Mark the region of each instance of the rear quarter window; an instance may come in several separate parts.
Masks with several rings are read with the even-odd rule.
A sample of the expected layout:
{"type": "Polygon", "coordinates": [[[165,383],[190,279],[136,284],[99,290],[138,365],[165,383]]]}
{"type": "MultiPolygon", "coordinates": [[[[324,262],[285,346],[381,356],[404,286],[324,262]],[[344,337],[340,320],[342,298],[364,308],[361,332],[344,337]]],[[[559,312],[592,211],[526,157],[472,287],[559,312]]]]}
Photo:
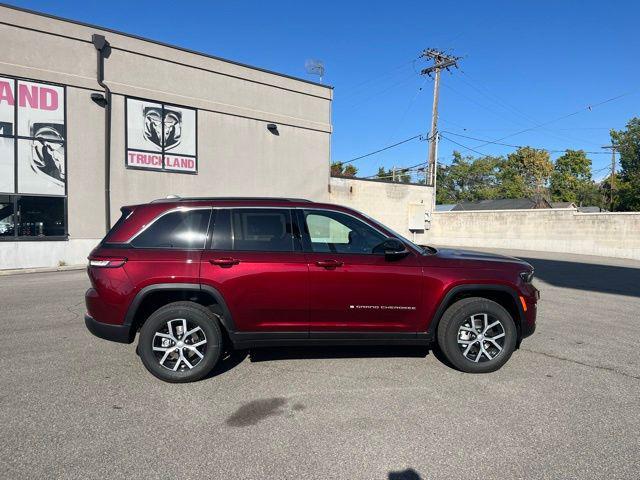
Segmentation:
{"type": "Polygon", "coordinates": [[[149,226],[138,234],[131,240],[130,244],[137,248],[193,249],[203,249],[205,245],[211,209],[198,209],[194,210],[180,210],[164,214],[149,226]]]}
{"type": "Polygon", "coordinates": [[[117,221],[111,228],[103,239],[103,243],[110,243],[111,239],[126,221],[133,212],[133,210],[126,208],[122,208],[120,217],[117,221]]]}

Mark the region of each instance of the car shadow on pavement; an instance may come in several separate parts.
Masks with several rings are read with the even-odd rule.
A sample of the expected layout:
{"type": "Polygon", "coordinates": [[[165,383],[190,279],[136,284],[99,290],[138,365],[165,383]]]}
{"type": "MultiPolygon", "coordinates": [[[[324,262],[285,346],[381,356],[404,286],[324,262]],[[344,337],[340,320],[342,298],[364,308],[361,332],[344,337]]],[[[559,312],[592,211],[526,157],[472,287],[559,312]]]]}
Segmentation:
{"type": "Polygon", "coordinates": [[[250,362],[262,362],[284,360],[309,359],[363,358],[426,358],[431,352],[442,363],[449,367],[454,368],[437,350],[424,346],[345,346],[316,346],[262,347],[245,350],[225,351],[212,371],[202,379],[205,380],[220,376],[236,367],[249,358],[250,362]]]}
{"type": "Polygon", "coordinates": [[[249,351],[247,350],[232,350],[223,352],[220,359],[212,371],[203,378],[204,380],[222,375],[240,364],[248,357],[249,351]]]}
{"type": "Polygon", "coordinates": [[[256,362],[299,359],[321,359],[344,358],[373,358],[406,357],[425,358],[429,353],[429,348],[421,346],[345,346],[320,346],[286,347],[270,348],[264,347],[252,349],[250,355],[250,362],[256,362]]]}
{"type": "Polygon", "coordinates": [[[532,258],[518,257],[534,266],[535,270],[535,276],[545,282],[558,287],[617,294],[622,295],[640,297],[640,268],[618,266],[532,258]]]}
{"type": "Polygon", "coordinates": [[[388,473],[388,480],[422,480],[423,477],[415,470],[411,468],[401,471],[392,471],[388,473]]]}

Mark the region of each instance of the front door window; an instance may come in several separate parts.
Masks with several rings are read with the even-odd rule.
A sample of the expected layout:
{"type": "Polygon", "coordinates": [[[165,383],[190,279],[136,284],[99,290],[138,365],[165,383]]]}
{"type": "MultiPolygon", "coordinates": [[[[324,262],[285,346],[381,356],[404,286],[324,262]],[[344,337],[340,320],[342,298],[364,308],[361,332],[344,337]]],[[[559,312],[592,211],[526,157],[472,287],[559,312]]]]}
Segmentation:
{"type": "Polygon", "coordinates": [[[325,211],[314,211],[310,210],[304,212],[310,243],[310,250],[317,253],[362,254],[372,254],[375,247],[385,240],[386,236],[356,218],[339,212],[325,211]]]}

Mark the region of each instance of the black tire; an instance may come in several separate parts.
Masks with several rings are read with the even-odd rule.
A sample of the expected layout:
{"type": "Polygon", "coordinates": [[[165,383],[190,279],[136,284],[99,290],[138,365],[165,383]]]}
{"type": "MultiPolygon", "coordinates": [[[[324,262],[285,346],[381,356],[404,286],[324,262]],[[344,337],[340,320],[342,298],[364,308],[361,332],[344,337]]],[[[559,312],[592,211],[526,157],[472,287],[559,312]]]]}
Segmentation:
{"type": "MultiPolygon", "coordinates": [[[[182,383],[200,380],[212,370],[220,357],[222,349],[222,336],[217,316],[209,309],[196,303],[187,301],[181,301],[168,304],[155,311],[144,323],[140,332],[138,347],[140,357],[147,370],[159,379],[173,383],[182,383]],[[193,335],[203,335],[206,342],[199,350],[203,358],[199,358],[188,346],[181,348],[187,362],[193,361],[193,368],[188,368],[185,362],[179,358],[174,361],[168,356],[165,361],[166,366],[161,365],[158,356],[164,356],[164,352],[153,352],[154,343],[163,338],[156,338],[156,333],[161,332],[170,320],[172,328],[181,329],[181,321],[175,327],[174,322],[178,319],[185,319],[190,328],[200,327],[201,331],[193,335]],[[174,371],[170,367],[172,361],[178,370],[174,371]],[[186,359],[189,354],[192,358],[186,359]]],[[[169,354],[173,357],[180,355],[179,349],[175,349],[169,354]]],[[[175,338],[189,343],[192,337],[180,339],[177,332],[175,338]]],[[[171,347],[178,346],[171,340],[171,347]]]]}
{"type": "MultiPolygon", "coordinates": [[[[488,299],[479,297],[471,297],[459,301],[450,306],[445,312],[438,326],[437,337],[438,346],[448,361],[458,370],[469,373],[486,373],[498,370],[508,361],[516,346],[517,340],[517,330],[513,319],[507,310],[497,303],[488,299]],[[500,325],[495,327],[500,335],[504,333],[500,340],[495,340],[501,348],[500,352],[494,343],[475,341],[471,340],[465,343],[459,343],[460,328],[470,324],[470,318],[474,316],[476,324],[482,326],[483,314],[487,314],[490,322],[500,321],[500,325]],[[468,351],[469,356],[476,357],[475,352],[479,353],[477,362],[465,356],[464,350],[468,351]],[[480,350],[480,345],[488,346],[491,350],[484,354],[480,350]],[[496,354],[492,359],[488,359],[491,353],[496,354]],[[473,349],[469,351],[467,347],[473,349]]],[[[466,330],[461,333],[466,335],[466,330]]],[[[469,338],[479,338],[470,336],[469,338]]]]}

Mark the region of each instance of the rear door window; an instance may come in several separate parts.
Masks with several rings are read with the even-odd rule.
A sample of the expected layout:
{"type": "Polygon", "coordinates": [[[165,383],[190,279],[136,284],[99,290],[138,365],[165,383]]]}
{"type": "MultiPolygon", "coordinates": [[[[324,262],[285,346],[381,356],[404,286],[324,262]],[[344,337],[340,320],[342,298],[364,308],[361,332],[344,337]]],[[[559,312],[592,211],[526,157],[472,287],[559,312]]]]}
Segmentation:
{"type": "Polygon", "coordinates": [[[180,210],[168,213],[160,217],[147,228],[141,232],[130,242],[134,247],[141,248],[191,249],[203,249],[205,245],[209,220],[211,213],[211,209],[195,209],[193,210],[180,210]]]}
{"type": "Polygon", "coordinates": [[[245,251],[270,251],[289,252],[294,251],[294,241],[291,216],[291,212],[286,209],[234,209],[233,214],[233,242],[234,250],[245,251]]]}
{"type": "Polygon", "coordinates": [[[212,248],[218,250],[253,251],[289,252],[295,251],[295,239],[293,233],[292,217],[290,209],[248,208],[240,209],[223,209],[217,210],[212,243],[212,248]]]}

